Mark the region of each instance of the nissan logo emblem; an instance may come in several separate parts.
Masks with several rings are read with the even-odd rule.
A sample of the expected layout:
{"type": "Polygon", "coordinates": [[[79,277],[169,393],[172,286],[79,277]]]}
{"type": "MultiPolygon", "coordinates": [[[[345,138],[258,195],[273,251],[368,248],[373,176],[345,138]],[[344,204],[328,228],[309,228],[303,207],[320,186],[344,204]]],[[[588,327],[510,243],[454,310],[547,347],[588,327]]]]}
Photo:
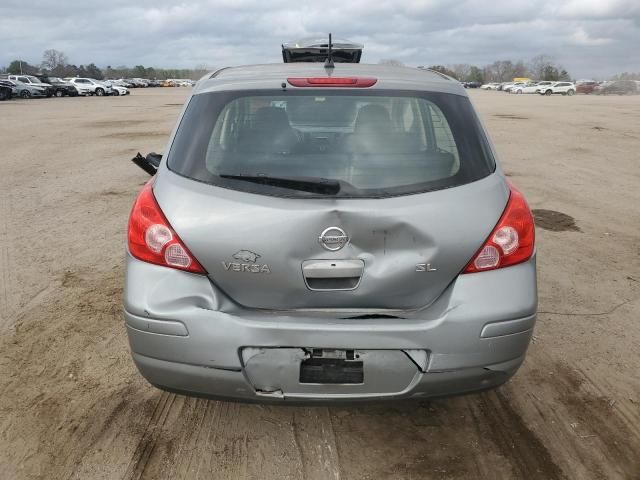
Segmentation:
{"type": "Polygon", "coordinates": [[[337,251],[341,249],[348,244],[350,239],[344,230],[338,227],[333,226],[325,229],[318,238],[319,243],[327,250],[332,251],[337,251]]]}

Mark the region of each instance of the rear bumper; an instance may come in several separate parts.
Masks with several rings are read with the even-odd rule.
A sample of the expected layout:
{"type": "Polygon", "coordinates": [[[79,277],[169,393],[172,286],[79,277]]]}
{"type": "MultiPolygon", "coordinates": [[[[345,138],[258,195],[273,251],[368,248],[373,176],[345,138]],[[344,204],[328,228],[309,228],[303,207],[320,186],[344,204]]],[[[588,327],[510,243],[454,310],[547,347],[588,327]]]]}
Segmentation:
{"type": "Polygon", "coordinates": [[[334,403],[402,399],[410,398],[421,399],[457,395],[482,391],[498,387],[510,379],[522,364],[524,356],[500,364],[438,372],[423,373],[410,389],[390,394],[381,395],[374,392],[368,395],[321,395],[282,394],[278,392],[259,392],[251,385],[243,371],[210,368],[160,360],[133,353],[133,359],[139,371],[150,383],[158,388],[172,392],[193,396],[235,401],[263,403],[334,403]]]}
{"type": "MultiPolygon", "coordinates": [[[[460,276],[432,305],[420,311],[396,312],[397,318],[350,318],[366,312],[329,311],[279,312],[246,309],[234,303],[204,277],[141,262],[128,255],[124,313],[133,358],[142,375],[151,383],[161,388],[196,395],[250,401],[306,401],[319,402],[443,396],[483,390],[503,384],[515,373],[524,359],[535,324],[537,304],[535,258],[523,264],[495,271],[460,276]],[[290,365],[277,366],[256,379],[241,352],[248,347],[267,349],[284,348],[320,348],[427,352],[424,365],[411,365],[415,372],[402,388],[388,386],[365,376],[365,385],[358,388],[317,385],[291,390],[291,377],[286,383],[281,377],[290,365]],[[262,389],[261,381],[274,388],[262,389]]],[[[397,361],[398,372],[408,367],[405,361],[397,361]]],[[[384,367],[393,374],[394,360],[384,367]]]]}

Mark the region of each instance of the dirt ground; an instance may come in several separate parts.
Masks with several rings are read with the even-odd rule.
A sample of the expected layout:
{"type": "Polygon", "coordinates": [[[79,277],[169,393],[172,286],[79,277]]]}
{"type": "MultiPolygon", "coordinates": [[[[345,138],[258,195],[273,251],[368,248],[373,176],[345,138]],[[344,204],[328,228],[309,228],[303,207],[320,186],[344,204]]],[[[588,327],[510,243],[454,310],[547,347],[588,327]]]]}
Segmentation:
{"type": "Polygon", "coordinates": [[[148,177],[128,160],[137,152],[161,151],[188,91],[180,88],[135,90],[130,97],[23,100],[0,102],[0,479],[10,479],[377,479],[640,479],[640,97],[544,97],[473,91],[472,96],[500,152],[504,168],[536,211],[538,244],[540,311],[534,339],[524,366],[509,384],[489,393],[425,402],[400,402],[348,407],[314,408],[247,405],[188,398],[155,390],[139,376],[130,358],[121,312],[126,220],[134,196],[148,177]]]}

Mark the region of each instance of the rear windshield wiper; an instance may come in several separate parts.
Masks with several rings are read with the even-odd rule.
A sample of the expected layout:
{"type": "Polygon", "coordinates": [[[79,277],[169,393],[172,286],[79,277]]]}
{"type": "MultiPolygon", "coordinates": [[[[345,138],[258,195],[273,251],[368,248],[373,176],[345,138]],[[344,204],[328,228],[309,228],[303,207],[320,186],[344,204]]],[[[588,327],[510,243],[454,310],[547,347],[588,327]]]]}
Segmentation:
{"type": "Polygon", "coordinates": [[[341,185],[339,181],[331,179],[311,177],[274,177],[263,175],[243,175],[219,174],[220,178],[244,181],[249,182],[283,188],[320,194],[333,195],[337,194],[341,190],[341,185]]]}

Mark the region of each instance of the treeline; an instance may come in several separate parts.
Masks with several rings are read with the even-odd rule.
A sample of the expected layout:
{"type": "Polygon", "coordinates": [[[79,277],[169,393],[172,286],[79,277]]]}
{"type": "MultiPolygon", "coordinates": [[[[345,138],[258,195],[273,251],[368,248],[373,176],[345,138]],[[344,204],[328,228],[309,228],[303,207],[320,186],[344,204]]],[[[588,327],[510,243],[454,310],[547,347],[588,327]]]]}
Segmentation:
{"type": "Polygon", "coordinates": [[[38,65],[34,65],[22,60],[15,60],[5,67],[0,67],[0,72],[12,74],[25,74],[30,75],[45,73],[58,77],[71,77],[75,76],[93,78],[97,80],[127,78],[138,78],[162,80],[176,78],[197,80],[210,70],[206,67],[202,66],[192,69],[166,69],[141,66],[129,67],[123,66],[100,68],[93,63],[85,65],[76,65],[69,62],[67,55],[57,50],[51,49],[44,52],[42,62],[38,65]]]}
{"type": "MultiPolygon", "coordinates": [[[[547,55],[538,55],[527,62],[507,60],[496,61],[491,64],[481,67],[475,65],[465,64],[441,65],[432,65],[427,68],[440,72],[464,82],[478,82],[482,83],[511,81],[515,78],[524,77],[540,80],[556,81],[561,80],[570,80],[571,76],[565,68],[555,62],[553,58],[547,55]]],[[[384,59],[380,63],[392,65],[400,65],[403,63],[393,59],[384,59]]]]}
{"type": "Polygon", "coordinates": [[[623,73],[612,76],[612,80],[640,80],[640,72],[635,73],[633,72],[623,72],[623,73]]]}
{"type": "Polygon", "coordinates": [[[537,80],[555,81],[564,80],[570,80],[571,76],[565,68],[558,64],[550,57],[546,55],[539,55],[526,62],[521,60],[514,62],[510,60],[495,61],[492,64],[481,67],[465,64],[456,64],[445,67],[441,66],[435,66],[435,69],[453,77],[461,81],[486,83],[491,82],[504,82],[513,80],[513,78],[525,77],[537,80]]]}

